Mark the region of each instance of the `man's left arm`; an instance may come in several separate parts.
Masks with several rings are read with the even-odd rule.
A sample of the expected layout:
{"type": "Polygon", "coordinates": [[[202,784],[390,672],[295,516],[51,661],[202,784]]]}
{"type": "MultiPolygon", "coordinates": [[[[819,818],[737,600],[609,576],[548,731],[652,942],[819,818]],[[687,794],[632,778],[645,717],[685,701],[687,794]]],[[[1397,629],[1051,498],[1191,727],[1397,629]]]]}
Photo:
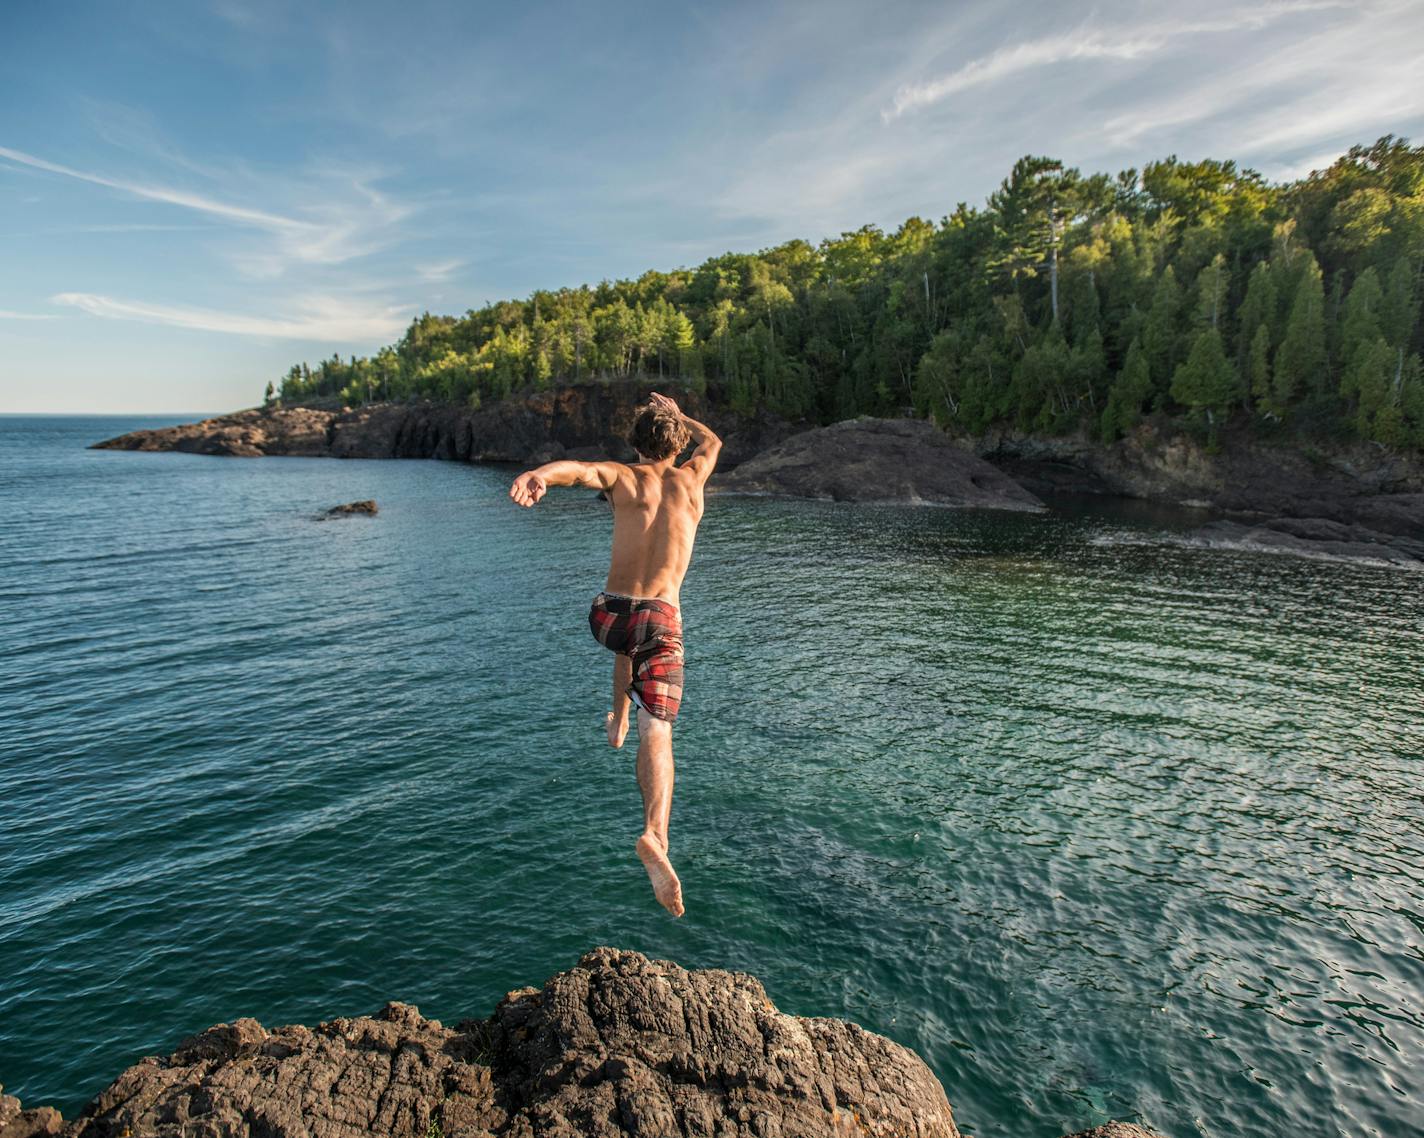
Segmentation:
{"type": "Polygon", "coordinates": [[[688,430],[691,440],[695,445],[694,452],[683,467],[692,470],[701,482],[706,482],[715,467],[723,442],[711,428],[683,413],[674,400],[655,391],[650,396],[651,403],[675,413],[688,430]]]}
{"type": "Polygon", "coordinates": [[[514,480],[508,495],[516,504],[530,508],[542,499],[550,486],[578,486],[607,491],[617,483],[621,464],[613,462],[590,463],[567,460],[558,460],[523,473],[514,480]]]}

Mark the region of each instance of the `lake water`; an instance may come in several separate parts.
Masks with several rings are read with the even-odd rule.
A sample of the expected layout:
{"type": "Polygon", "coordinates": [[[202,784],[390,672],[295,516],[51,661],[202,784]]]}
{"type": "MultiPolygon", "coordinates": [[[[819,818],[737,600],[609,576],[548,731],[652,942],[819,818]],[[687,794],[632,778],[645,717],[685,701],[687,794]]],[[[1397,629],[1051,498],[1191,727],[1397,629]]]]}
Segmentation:
{"type": "Polygon", "coordinates": [[[509,505],[507,470],[437,463],[228,458],[87,451],[84,444],[155,421],[2,418],[0,435],[0,1083],[28,1103],[74,1111],[128,1064],[210,1024],[249,1014],[270,1025],[370,1012],[397,998],[447,1022],[488,1013],[507,990],[543,980],[598,943],[758,975],[783,1011],[850,1018],[918,1050],[944,1083],[962,1129],[982,1138],[1048,1138],[1113,1117],[1146,1121],[1168,1135],[1403,1135],[1424,1130],[1424,575],[1374,566],[1185,548],[1149,510],[1022,515],[712,498],[684,594],[689,684],[678,731],[672,842],[689,912],[676,922],[655,905],[632,849],[641,819],[630,748],[613,753],[600,735],[611,659],[587,633],[586,606],[601,586],[610,526],[605,506],[585,491],[557,491],[531,512],[509,505]],[[319,508],[370,496],[379,517],[314,521],[319,508]]]}

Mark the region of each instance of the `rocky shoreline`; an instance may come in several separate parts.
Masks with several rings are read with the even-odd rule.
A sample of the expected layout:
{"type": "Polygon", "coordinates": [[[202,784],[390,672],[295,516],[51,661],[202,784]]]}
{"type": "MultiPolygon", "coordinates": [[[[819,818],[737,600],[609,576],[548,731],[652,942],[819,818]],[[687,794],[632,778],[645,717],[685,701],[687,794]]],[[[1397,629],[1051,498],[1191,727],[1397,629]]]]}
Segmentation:
{"type": "MultiPolygon", "coordinates": [[[[951,1106],[931,1070],[909,1049],[843,1020],[793,1017],[777,1010],[754,976],[717,970],[692,971],[627,950],[596,948],[540,988],[509,992],[489,1018],[446,1027],[410,1006],[391,1002],[379,1015],[267,1030],[251,1018],[215,1026],[185,1040],[167,1058],[146,1057],[130,1067],[68,1122],[53,1108],[23,1109],[16,1098],[0,1095],[0,1138],[234,1138],[239,1135],[266,1138],[817,1138],[960,1138],[951,1106]]],[[[1137,1125],[1111,1122],[1074,1138],[1157,1138],[1137,1125]]]]}
{"type": "MultiPolygon", "coordinates": [[[[284,456],[382,459],[419,458],[472,462],[540,463],[563,457],[634,459],[626,435],[648,388],[630,385],[581,384],[521,395],[479,408],[430,402],[378,403],[356,408],[308,406],[254,408],[190,424],[135,432],[93,444],[93,449],[168,451],[236,457],[284,456]]],[[[689,413],[708,422],[724,439],[722,466],[727,469],[806,428],[771,415],[749,416],[711,407],[699,395],[668,386],[689,413]]]]}
{"type": "MultiPolygon", "coordinates": [[[[953,440],[924,421],[860,419],[819,429],[768,415],[744,415],[709,405],[701,395],[668,385],[689,410],[723,435],[724,448],[713,490],[856,501],[887,501],[1020,510],[1042,509],[1042,497],[1065,492],[1122,496],[1207,509],[1239,528],[1204,530],[1198,545],[1368,559],[1390,564],[1424,567],[1424,462],[1365,443],[1314,450],[1228,434],[1219,453],[1210,453],[1195,440],[1148,422],[1110,446],[1081,435],[1053,438],[1002,433],[953,440]]],[[[96,449],[167,451],[246,457],[429,458],[471,462],[538,463],[561,457],[632,459],[625,435],[649,385],[589,383],[518,395],[480,409],[437,403],[375,404],[359,408],[305,407],[254,409],[186,425],[136,432],[94,444],[96,449]]]]}
{"type": "Polygon", "coordinates": [[[923,419],[864,419],[851,420],[802,432],[741,463],[720,481],[720,491],[864,502],[888,502],[943,505],[961,508],[990,508],[1037,512],[1045,510],[1044,502],[994,466],[959,446],[923,419]]]}

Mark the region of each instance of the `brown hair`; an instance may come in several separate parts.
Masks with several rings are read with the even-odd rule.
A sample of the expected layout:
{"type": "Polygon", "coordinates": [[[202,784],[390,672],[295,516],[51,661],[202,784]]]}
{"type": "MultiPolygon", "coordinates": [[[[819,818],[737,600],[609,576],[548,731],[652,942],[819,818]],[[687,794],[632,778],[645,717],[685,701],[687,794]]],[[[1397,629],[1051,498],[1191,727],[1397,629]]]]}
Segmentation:
{"type": "Polygon", "coordinates": [[[689,442],[690,434],[680,417],[672,411],[649,405],[638,411],[628,439],[640,456],[655,461],[679,455],[689,442]]]}

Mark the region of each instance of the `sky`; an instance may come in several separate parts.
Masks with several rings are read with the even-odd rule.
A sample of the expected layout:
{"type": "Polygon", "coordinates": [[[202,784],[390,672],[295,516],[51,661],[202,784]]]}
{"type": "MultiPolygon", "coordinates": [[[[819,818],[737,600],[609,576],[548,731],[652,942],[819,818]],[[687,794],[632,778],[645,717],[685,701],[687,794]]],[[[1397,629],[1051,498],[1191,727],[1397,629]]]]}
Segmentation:
{"type": "Polygon", "coordinates": [[[871,222],[892,230],[911,214],[938,221],[962,201],[980,205],[1022,154],[1048,154],[1086,172],[1138,167],[1163,156],[1231,158],[1274,179],[1296,178],[1387,132],[1424,142],[1424,3],[1419,0],[1286,0],[1180,4],[1045,0],[726,2],[525,3],[195,0],[180,3],[5,0],[0,41],[0,412],[213,413],[253,405],[293,362],[368,353],[397,339],[420,311],[458,314],[497,299],[700,263],[709,256],[837,235],[871,222]]]}

